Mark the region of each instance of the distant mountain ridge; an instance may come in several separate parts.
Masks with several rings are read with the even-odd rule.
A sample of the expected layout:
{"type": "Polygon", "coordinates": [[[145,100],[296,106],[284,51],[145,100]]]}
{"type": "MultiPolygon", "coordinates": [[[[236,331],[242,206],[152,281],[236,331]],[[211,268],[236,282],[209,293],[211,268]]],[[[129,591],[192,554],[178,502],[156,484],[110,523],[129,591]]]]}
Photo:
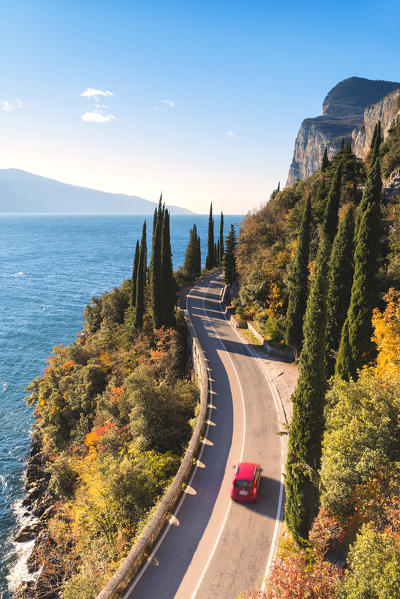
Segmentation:
{"type": "MultiPolygon", "coordinates": [[[[81,187],[64,183],[17,169],[0,169],[0,212],[84,214],[128,214],[143,215],[153,214],[157,203],[135,196],[120,194],[109,193],[93,189],[81,187]]],[[[171,214],[194,214],[190,210],[172,205],[168,205],[171,214]]]]}
{"type": "Polygon", "coordinates": [[[314,118],[306,118],[302,123],[296,138],[293,159],[290,167],[286,186],[292,185],[296,180],[306,179],[320,168],[325,147],[327,147],[329,159],[339,151],[342,138],[353,138],[353,148],[357,156],[364,158],[368,149],[374,127],[378,119],[381,120],[385,133],[390,126],[396,114],[397,99],[400,82],[373,80],[357,77],[351,77],[340,82],[330,90],[323,102],[322,109],[322,115],[314,118]]]}

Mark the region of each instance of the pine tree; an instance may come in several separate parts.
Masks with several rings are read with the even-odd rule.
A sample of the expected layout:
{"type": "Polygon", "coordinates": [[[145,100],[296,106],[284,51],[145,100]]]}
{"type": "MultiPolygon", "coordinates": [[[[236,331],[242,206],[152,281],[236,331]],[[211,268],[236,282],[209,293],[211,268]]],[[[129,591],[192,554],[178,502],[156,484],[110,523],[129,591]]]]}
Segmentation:
{"type": "Polygon", "coordinates": [[[319,493],[316,479],[321,459],[321,447],[324,424],[323,416],[326,387],[326,373],[325,356],[322,350],[325,346],[326,324],[326,305],[327,283],[331,245],[327,237],[322,235],[317,255],[312,284],[304,321],[304,343],[299,362],[299,376],[294,396],[292,421],[290,428],[289,447],[286,468],[286,520],[296,542],[302,545],[307,538],[313,520],[317,513],[319,493]]]}
{"type": "Polygon", "coordinates": [[[381,212],[380,205],[374,202],[368,205],[361,218],[357,234],[354,258],[354,275],[351,293],[350,304],[342,334],[336,366],[336,373],[346,380],[350,378],[356,379],[357,370],[374,358],[375,346],[371,340],[372,334],[372,313],[378,302],[378,284],[377,279],[379,246],[381,227],[381,212]]]}
{"type": "Polygon", "coordinates": [[[162,310],[163,312],[161,293],[161,239],[164,210],[162,204],[162,196],[160,196],[159,206],[155,213],[153,224],[153,229],[152,250],[150,267],[151,287],[151,301],[153,320],[153,325],[154,329],[159,329],[162,325],[162,310]]]}
{"type": "Polygon", "coordinates": [[[326,145],[325,148],[324,153],[323,155],[321,167],[321,171],[323,172],[329,167],[330,163],[328,156],[327,149],[326,145]]]}
{"type": "Polygon", "coordinates": [[[306,309],[308,290],[308,265],[310,242],[311,208],[311,198],[308,196],[302,218],[298,240],[296,255],[294,260],[292,273],[290,278],[288,308],[286,314],[286,332],[285,336],[286,342],[293,350],[297,361],[302,346],[303,338],[303,322],[306,309]]]}
{"type": "Polygon", "coordinates": [[[146,241],[146,221],[144,221],[142,232],[142,236],[139,251],[139,256],[137,273],[136,284],[136,305],[134,325],[136,329],[141,329],[143,325],[143,318],[145,307],[145,297],[146,275],[147,244],[146,241]]]}
{"type": "Polygon", "coordinates": [[[219,244],[218,265],[222,266],[223,261],[224,247],[224,239],[223,235],[224,227],[224,217],[222,211],[221,213],[220,221],[219,240],[219,244]]]}
{"type": "Polygon", "coordinates": [[[226,284],[230,284],[234,283],[237,278],[236,260],[235,253],[235,249],[237,244],[235,231],[233,225],[231,224],[229,233],[226,239],[225,250],[223,261],[223,271],[224,281],[226,284]]]}
{"type": "Polygon", "coordinates": [[[215,258],[214,235],[214,221],[212,213],[212,202],[210,206],[208,229],[207,252],[205,267],[207,271],[211,269],[215,266],[215,258]]]}
{"type": "Polygon", "coordinates": [[[139,257],[139,240],[137,240],[135,250],[134,258],[132,275],[131,294],[131,306],[135,307],[136,303],[136,288],[137,276],[139,257]]]}
{"type": "Polygon", "coordinates": [[[353,274],[354,232],[354,207],[349,205],[341,222],[336,236],[333,243],[332,250],[329,273],[329,278],[327,302],[327,327],[326,336],[327,358],[327,379],[334,373],[336,354],[339,348],[342,330],[349,306],[353,274]]]}
{"type": "Polygon", "coordinates": [[[173,327],[175,324],[175,316],[174,312],[175,302],[175,284],[173,275],[172,260],[172,255],[170,239],[170,224],[169,211],[165,208],[163,218],[161,248],[161,286],[162,320],[162,324],[168,327],[173,327]]]}

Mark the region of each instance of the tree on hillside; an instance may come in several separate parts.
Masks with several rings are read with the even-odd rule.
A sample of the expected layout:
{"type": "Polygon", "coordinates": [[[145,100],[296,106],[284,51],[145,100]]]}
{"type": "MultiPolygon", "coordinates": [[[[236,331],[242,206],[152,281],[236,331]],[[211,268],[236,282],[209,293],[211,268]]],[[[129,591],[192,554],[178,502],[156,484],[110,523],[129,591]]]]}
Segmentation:
{"type": "Polygon", "coordinates": [[[139,257],[139,240],[137,240],[135,250],[133,266],[132,278],[131,295],[131,306],[135,307],[136,303],[136,288],[137,276],[139,257]]]}
{"type": "Polygon", "coordinates": [[[312,283],[304,320],[304,342],[299,361],[299,376],[294,396],[293,415],[290,430],[288,454],[286,468],[286,520],[296,542],[302,546],[307,538],[313,521],[318,511],[319,490],[317,479],[321,461],[325,395],[327,386],[326,375],[326,356],[325,358],[328,279],[332,242],[337,226],[341,171],[338,167],[328,196],[316,259],[312,283]]]}
{"type": "Polygon", "coordinates": [[[358,369],[374,358],[374,344],[371,339],[372,335],[372,313],[378,302],[378,283],[377,279],[380,237],[381,233],[381,185],[379,159],[376,159],[369,172],[366,186],[364,190],[362,201],[358,209],[359,224],[356,233],[356,243],[354,257],[354,275],[351,292],[350,304],[343,330],[336,365],[336,373],[346,380],[356,377],[358,369]]]}
{"type": "Polygon", "coordinates": [[[160,197],[158,208],[155,212],[153,223],[153,229],[152,250],[150,266],[151,296],[151,301],[153,320],[153,326],[156,330],[162,326],[162,309],[163,311],[161,296],[161,240],[164,209],[162,205],[162,194],[160,197]]]}
{"type": "Polygon", "coordinates": [[[371,144],[371,160],[372,164],[375,160],[375,159],[379,157],[379,152],[381,144],[383,141],[382,133],[381,122],[379,119],[375,127],[371,144]]]}
{"type": "Polygon", "coordinates": [[[325,147],[324,153],[323,155],[321,167],[321,171],[323,172],[329,167],[330,163],[328,156],[327,149],[327,147],[325,147]]]}
{"type": "Polygon", "coordinates": [[[237,271],[236,264],[235,249],[237,244],[235,231],[233,225],[231,224],[229,233],[226,239],[225,250],[223,261],[223,268],[224,282],[227,284],[232,284],[237,278],[237,271]]]}
{"type": "Polygon", "coordinates": [[[195,223],[190,231],[189,240],[185,255],[184,269],[185,277],[190,280],[195,280],[200,274],[201,268],[199,265],[199,246],[197,232],[197,228],[195,223]]]}
{"type": "Polygon", "coordinates": [[[316,480],[321,458],[321,446],[324,423],[323,416],[326,387],[326,367],[324,354],[326,327],[326,305],[327,283],[331,245],[326,237],[322,236],[318,250],[315,266],[313,280],[304,321],[304,343],[299,362],[299,376],[294,396],[292,421],[290,428],[289,445],[286,469],[286,520],[295,540],[299,545],[304,543],[318,510],[318,484],[316,480]]]}
{"type": "Polygon", "coordinates": [[[215,257],[214,234],[214,221],[212,211],[212,202],[210,208],[208,226],[207,252],[205,267],[207,271],[208,270],[214,267],[216,262],[215,257]]]}
{"type": "Polygon", "coordinates": [[[378,262],[378,250],[380,235],[381,221],[380,206],[373,204],[367,208],[362,217],[357,236],[354,258],[354,275],[352,287],[350,304],[345,323],[343,328],[336,366],[336,373],[346,380],[357,377],[357,370],[374,358],[375,348],[372,338],[372,326],[371,321],[373,310],[378,302],[378,284],[377,280],[378,262]]]}
{"type": "Polygon", "coordinates": [[[323,233],[331,243],[332,242],[336,234],[338,222],[338,212],[340,199],[342,170],[341,164],[339,164],[335,172],[333,180],[329,192],[326,203],[322,228],[323,233]]]}
{"type": "Polygon", "coordinates": [[[136,283],[136,305],[134,325],[136,329],[141,329],[143,325],[143,318],[145,307],[145,298],[146,276],[147,245],[146,240],[146,221],[144,221],[142,232],[142,236],[139,251],[139,256],[136,283]]]}
{"type": "Polygon", "coordinates": [[[219,246],[218,251],[219,249],[218,258],[218,266],[222,266],[223,257],[224,253],[224,239],[223,235],[224,229],[224,217],[222,211],[221,213],[220,221],[219,240],[219,246]]]}
{"type": "Polygon", "coordinates": [[[353,273],[354,235],[354,207],[349,205],[341,222],[333,244],[329,272],[329,278],[327,302],[327,329],[326,336],[327,358],[327,379],[334,373],[336,357],[340,342],[341,333],[347,313],[349,307],[353,273]]]}
{"type": "Polygon", "coordinates": [[[310,243],[311,205],[311,197],[308,196],[301,223],[296,254],[294,261],[292,273],[290,278],[288,308],[286,314],[286,332],[285,336],[286,342],[293,350],[297,361],[303,342],[303,322],[306,309],[308,290],[308,266],[310,243]]]}
{"type": "Polygon", "coordinates": [[[175,324],[175,317],[174,310],[176,298],[175,295],[175,284],[173,276],[172,259],[172,255],[170,239],[170,223],[169,212],[166,208],[164,212],[162,228],[161,249],[161,301],[163,309],[162,312],[162,324],[168,327],[173,327],[175,324]]]}

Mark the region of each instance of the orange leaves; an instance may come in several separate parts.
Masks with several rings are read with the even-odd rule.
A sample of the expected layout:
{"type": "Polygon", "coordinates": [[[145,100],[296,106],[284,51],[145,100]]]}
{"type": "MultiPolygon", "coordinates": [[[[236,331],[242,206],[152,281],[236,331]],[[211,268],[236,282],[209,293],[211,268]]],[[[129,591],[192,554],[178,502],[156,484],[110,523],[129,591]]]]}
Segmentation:
{"type": "Polygon", "coordinates": [[[94,450],[103,435],[111,431],[116,429],[116,423],[107,423],[102,426],[94,427],[91,432],[87,434],[84,441],[87,446],[90,450],[94,450]]]}
{"type": "Polygon", "coordinates": [[[117,403],[119,398],[122,394],[124,391],[124,387],[122,386],[118,387],[112,387],[110,391],[110,401],[115,404],[117,403]]]}
{"type": "Polygon", "coordinates": [[[99,440],[99,438],[95,431],[92,430],[91,432],[87,434],[84,441],[86,445],[90,448],[94,448],[98,442],[99,440]]]}
{"type": "Polygon", "coordinates": [[[391,288],[385,297],[387,305],[383,313],[376,309],[374,312],[372,321],[374,329],[373,341],[376,343],[378,350],[376,373],[379,378],[392,375],[400,376],[400,292],[391,288]]]}
{"type": "Polygon", "coordinates": [[[62,366],[62,370],[66,373],[71,372],[73,369],[75,365],[75,362],[72,360],[67,360],[62,366]]]}

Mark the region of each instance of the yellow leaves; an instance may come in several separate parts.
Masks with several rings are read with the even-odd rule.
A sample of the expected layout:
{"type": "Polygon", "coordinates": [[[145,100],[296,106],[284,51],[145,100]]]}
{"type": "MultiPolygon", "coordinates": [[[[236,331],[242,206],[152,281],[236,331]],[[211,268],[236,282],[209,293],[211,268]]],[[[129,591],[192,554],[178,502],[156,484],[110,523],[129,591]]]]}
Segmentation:
{"type": "Polygon", "coordinates": [[[62,366],[62,371],[63,369],[64,373],[68,373],[72,371],[75,365],[75,362],[72,360],[67,360],[62,366]]]}
{"type": "Polygon", "coordinates": [[[93,429],[90,433],[86,434],[85,440],[84,442],[89,448],[90,449],[94,448],[97,444],[99,440],[99,436],[97,434],[93,429]]]}
{"type": "Polygon", "coordinates": [[[375,308],[372,321],[374,329],[373,341],[376,343],[378,351],[376,370],[376,375],[380,378],[396,375],[400,376],[400,292],[391,288],[385,298],[387,305],[383,313],[375,308]]]}
{"type": "Polygon", "coordinates": [[[112,363],[110,353],[108,352],[104,352],[99,356],[99,360],[102,366],[106,368],[107,368],[111,367],[112,363]]]}

